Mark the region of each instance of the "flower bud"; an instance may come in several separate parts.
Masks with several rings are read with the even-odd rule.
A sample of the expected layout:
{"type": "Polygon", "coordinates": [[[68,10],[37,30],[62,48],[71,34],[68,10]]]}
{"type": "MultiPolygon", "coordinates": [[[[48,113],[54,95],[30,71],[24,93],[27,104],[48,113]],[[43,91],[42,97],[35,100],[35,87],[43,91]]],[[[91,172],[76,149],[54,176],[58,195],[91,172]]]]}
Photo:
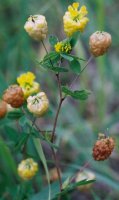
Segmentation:
{"type": "Polygon", "coordinates": [[[115,146],[115,142],[114,142],[113,138],[109,137],[106,137],[103,133],[104,137],[102,137],[102,133],[101,135],[94,145],[93,150],[93,156],[94,160],[98,161],[102,161],[107,159],[111,154],[115,146]]]}
{"type": "Polygon", "coordinates": [[[27,22],[25,23],[24,27],[27,33],[34,39],[39,41],[45,39],[48,31],[47,22],[45,16],[41,15],[33,15],[35,16],[31,16],[29,17],[27,22]]]}
{"type": "Polygon", "coordinates": [[[92,54],[96,57],[100,56],[105,54],[110,46],[112,41],[111,36],[109,33],[101,31],[97,31],[91,35],[89,40],[90,50],[92,54]]]}
{"type": "Polygon", "coordinates": [[[6,115],[7,111],[7,106],[6,102],[5,102],[1,100],[0,101],[0,119],[4,117],[6,115]]]}
{"type": "Polygon", "coordinates": [[[55,47],[55,51],[59,53],[70,53],[72,49],[70,42],[66,41],[65,42],[63,41],[59,42],[57,42],[54,47],[55,47]]]}
{"type": "Polygon", "coordinates": [[[24,102],[24,95],[22,89],[22,88],[17,85],[12,85],[4,92],[3,96],[3,100],[9,104],[14,108],[18,108],[22,106],[24,102]]]}
{"type": "Polygon", "coordinates": [[[47,97],[45,93],[43,92],[42,92],[38,93],[39,94],[33,96],[29,96],[27,100],[27,107],[29,111],[35,115],[39,116],[39,117],[46,113],[46,110],[47,112],[49,106],[49,102],[47,97]]]}
{"type": "Polygon", "coordinates": [[[31,158],[29,158],[25,160],[22,160],[20,164],[18,165],[18,169],[17,170],[20,177],[24,180],[29,180],[36,175],[36,174],[38,170],[38,164],[31,158]]]}

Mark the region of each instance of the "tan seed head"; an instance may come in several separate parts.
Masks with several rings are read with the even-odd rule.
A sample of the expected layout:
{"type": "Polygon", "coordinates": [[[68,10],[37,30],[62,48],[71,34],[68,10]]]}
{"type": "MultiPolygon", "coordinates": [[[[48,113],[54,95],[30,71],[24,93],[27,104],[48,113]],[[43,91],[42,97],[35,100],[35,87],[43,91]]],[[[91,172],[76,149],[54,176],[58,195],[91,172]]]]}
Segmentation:
{"type": "Polygon", "coordinates": [[[7,106],[6,102],[5,102],[1,100],[0,101],[0,119],[4,117],[6,115],[7,111],[7,106]]]}
{"type": "Polygon", "coordinates": [[[95,144],[94,143],[93,152],[93,156],[94,160],[98,161],[102,161],[107,159],[111,154],[115,146],[115,143],[113,138],[109,137],[107,137],[97,140],[95,144]]]}
{"type": "Polygon", "coordinates": [[[109,33],[101,31],[97,31],[91,35],[89,41],[90,50],[92,54],[96,57],[100,56],[105,54],[110,46],[112,41],[111,36],[109,33]]]}
{"type": "Polygon", "coordinates": [[[24,102],[24,95],[22,89],[22,88],[17,85],[12,85],[4,92],[3,96],[3,100],[9,104],[14,108],[18,108],[22,106],[24,102]]]}

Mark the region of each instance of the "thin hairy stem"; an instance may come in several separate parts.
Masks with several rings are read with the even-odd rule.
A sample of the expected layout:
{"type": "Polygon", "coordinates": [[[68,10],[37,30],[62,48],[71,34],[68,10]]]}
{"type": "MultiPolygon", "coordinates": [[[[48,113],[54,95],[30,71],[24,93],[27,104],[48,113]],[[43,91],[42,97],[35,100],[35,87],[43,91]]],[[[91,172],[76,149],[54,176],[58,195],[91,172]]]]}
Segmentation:
{"type": "Polygon", "coordinates": [[[52,148],[52,152],[54,159],[54,161],[56,168],[59,180],[60,187],[60,191],[62,191],[62,182],[60,170],[59,161],[57,158],[56,152],[55,152],[54,148],[52,148]]]}
{"type": "Polygon", "coordinates": [[[90,57],[85,65],[81,71],[80,74],[75,77],[71,84],[69,88],[71,89],[73,85],[78,79],[82,73],[87,67],[89,63],[90,63],[93,58],[93,56],[90,56],[90,57]]]}
{"type": "Polygon", "coordinates": [[[43,40],[41,40],[43,46],[46,52],[47,55],[48,53],[48,51],[45,45],[43,40]]]}
{"type": "MultiPolygon", "coordinates": [[[[45,50],[47,55],[48,55],[49,52],[48,51],[45,45],[43,40],[41,40],[43,46],[45,50]]],[[[49,58],[50,63],[52,66],[53,67],[54,67],[51,59],[49,58]]]]}
{"type": "Polygon", "coordinates": [[[60,99],[62,99],[62,93],[61,84],[60,77],[59,73],[57,74],[56,74],[58,85],[59,91],[60,99]]]}
{"type": "Polygon", "coordinates": [[[60,100],[56,114],[55,118],[54,123],[52,134],[51,140],[52,144],[54,142],[55,132],[56,128],[59,115],[59,111],[60,112],[63,101],[63,99],[60,99],[60,100]]]}

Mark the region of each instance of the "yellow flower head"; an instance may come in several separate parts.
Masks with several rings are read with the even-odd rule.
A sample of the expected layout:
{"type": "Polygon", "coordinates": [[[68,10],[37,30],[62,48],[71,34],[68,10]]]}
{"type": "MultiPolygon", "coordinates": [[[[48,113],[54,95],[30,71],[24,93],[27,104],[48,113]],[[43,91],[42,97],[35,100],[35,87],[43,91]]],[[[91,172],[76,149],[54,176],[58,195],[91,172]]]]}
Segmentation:
{"type": "Polygon", "coordinates": [[[28,73],[21,74],[17,79],[18,84],[19,84],[22,89],[24,93],[24,97],[26,98],[32,94],[36,93],[40,91],[40,87],[39,83],[38,83],[34,81],[36,77],[35,76],[32,72],[26,72],[28,73]]]}
{"type": "Polygon", "coordinates": [[[55,51],[59,53],[63,53],[61,52],[66,53],[70,53],[72,49],[70,43],[71,42],[66,41],[68,42],[60,42],[56,43],[55,47],[55,51]]]}
{"type": "Polygon", "coordinates": [[[78,7],[79,9],[79,3],[75,3],[77,2],[74,3],[68,7],[68,11],[65,14],[63,18],[64,26],[64,30],[67,36],[69,37],[73,35],[73,33],[78,32],[76,31],[80,31],[82,32],[87,24],[89,20],[87,17],[85,17],[88,13],[86,6],[82,6],[79,10],[78,7]]]}
{"type": "Polygon", "coordinates": [[[26,87],[28,85],[32,86],[34,81],[36,77],[35,76],[32,72],[26,72],[28,73],[21,74],[17,79],[17,81],[21,87],[26,87]]]}
{"type": "Polygon", "coordinates": [[[24,180],[29,180],[34,176],[35,176],[38,170],[38,164],[31,158],[29,158],[25,160],[22,160],[20,164],[18,165],[18,169],[17,170],[20,177],[24,180]]]}

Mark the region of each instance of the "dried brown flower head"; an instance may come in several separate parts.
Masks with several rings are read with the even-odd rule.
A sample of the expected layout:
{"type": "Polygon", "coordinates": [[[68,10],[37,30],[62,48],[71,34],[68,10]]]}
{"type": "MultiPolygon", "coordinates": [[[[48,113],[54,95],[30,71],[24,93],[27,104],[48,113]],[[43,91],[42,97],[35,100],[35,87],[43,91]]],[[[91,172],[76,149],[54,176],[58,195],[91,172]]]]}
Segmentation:
{"type": "Polygon", "coordinates": [[[112,41],[111,36],[109,33],[101,31],[97,31],[91,35],[89,40],[90,50],[91,52],[95,57],[100,56],[106,53],[111,44],[112,41]]]}
{"type": "Polygon", "coordinates": [[[0,119],[4,117],[6,115],[7,111],[7,106],[6,102],[5,102],[1,100],[0,101],[0,119]]]}
{"type": "Polygon", "coordinates": [[[102,133],[100,138],[99,136],[99,138],[94,145],[93,150],[93,156],[94,160],[98,161],[102,161],[107,159],[111,154],[115,146],[115,143],[113,138],[109,137],[105,137],[105,136],[103,133],[104,137],[102,137],[102,133]]]}
{"type": "Polygon", "coordinates": [[[24,95],[22,89],[22,88],[17,85],[12,85],[4,92],[3,96],[3,100],[9,104],[14,108],[18,108],[23,105],[24,101],[24,95]]]}

